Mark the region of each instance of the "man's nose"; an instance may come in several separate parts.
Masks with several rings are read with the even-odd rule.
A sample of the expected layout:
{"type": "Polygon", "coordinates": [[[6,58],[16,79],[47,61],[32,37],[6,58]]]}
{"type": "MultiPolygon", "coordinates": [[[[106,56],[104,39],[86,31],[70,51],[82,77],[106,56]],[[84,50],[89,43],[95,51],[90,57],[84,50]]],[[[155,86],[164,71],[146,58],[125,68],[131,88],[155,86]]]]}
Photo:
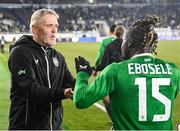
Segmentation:
{"type": "Polygon", "coordinates": [[[57,32],[57,27],[55,26],[52,27],[52,32],[55,33],[57,32]]]}

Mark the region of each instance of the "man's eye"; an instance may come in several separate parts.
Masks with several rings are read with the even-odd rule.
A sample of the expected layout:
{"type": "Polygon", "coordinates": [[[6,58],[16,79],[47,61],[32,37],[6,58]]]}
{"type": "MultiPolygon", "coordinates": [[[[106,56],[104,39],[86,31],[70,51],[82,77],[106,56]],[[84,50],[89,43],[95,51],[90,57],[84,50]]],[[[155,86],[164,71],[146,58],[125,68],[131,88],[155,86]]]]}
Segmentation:
{"type": "Polygon", "coordinates": [[[52,25],[47,24],[46,27],[51,27],[52,25]]]}
{"type": "MultiPolygon", "coordinates": [[[[44,26],[49,27],[53,27],[53,25],[51,24],[47,24],[44,26]]],[[[56,28],[58,28],[58,25],[55,25],[56,28]]]]}

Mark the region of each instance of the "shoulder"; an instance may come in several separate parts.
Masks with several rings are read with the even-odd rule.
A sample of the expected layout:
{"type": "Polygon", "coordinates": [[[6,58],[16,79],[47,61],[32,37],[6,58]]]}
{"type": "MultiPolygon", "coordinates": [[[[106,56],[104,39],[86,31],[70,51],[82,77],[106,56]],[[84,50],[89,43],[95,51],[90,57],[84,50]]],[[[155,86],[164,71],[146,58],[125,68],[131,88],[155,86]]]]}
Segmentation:
{"type": "Polygon", "coordinates": [[[106,76],[107,77],[115,77],[117,73],[117,64],[115,63],[113,63],[111,64],[106,67],[105,68],[101,73],[102,74],[106,76]]]}
{"type": "Polygon", "coordinates": [[[116,48],[114,44],[114,42],[112,42],[108,44],[105,48],[105,52],[109,53],[114,52],[115,47],[116,48]]]}
{"type": "Polygon", "coordinates": [[[175,64],[170,62],[167,62],[167,63],[170,67],[171,68],[175,71],[173,72],[177,72],[176,73],[180,78],[180,71],[179,67],[175,64]]]}
{"type": "Polygon", "coordinates": [[[157,58],[156,57],[157,62],[158,60],[160,64],[161,63],[167,64],[171,67],[174,68],[178,68],[178,67],[175,63],[165,60],[157,58]]]}
{"type": "Polygon", "coordinates": [[[106,67],[105,68],[101,73],[101,75],[109,79],[116,79],[114,80],[118,79],[119,75],[119,74],[123,74],[123,71],[124,73],[127,67],[127,62],[123,62],[115,63],[115,62],[111,64],[106,67]]]}
{"type": "Polygon", "coordinates": [[[65,60],[65,58],[62,53],[53,48],[51,48],[51,51],[54,55],[55,56],[59,58],[60,59],[65,60]]]}
{"type": "Polygon", "coordinates": [[[106,41],[113,38],[109,37],[107,37],[105,38],[101,41],[106,41]]]}
{"type": "Polygon", "coordinates": [[[103,43],[109,42],[109,43],[113,41],[115,38],[111,36],[105,38],[100,42],[103,43]]]}
{"type": "MultiPolygon", "coordinates": [[[[29,49],[26,47],[22,45],[18,45],[14,47],[12,45],[12,49],[10,49],[10,56],[13,55],[18,55],[27,54],[28,51],[29,53],[29,49]]],[[[11,47],[10,46],[10,48],[11,48],[11,47]]]]}
{"type": "Polygon", "coordinates": [[[13,45],[10,45],[10,54],[15,54],[13,53],[17,54],[15,53],[19,54],[23,54],[21,53],[29,54],[27,53],[32,52],[33,47],[35,46],[34,42],[31,37],[32,36],[24,36],[20,37],[13,45]]]}
{"type": "Polygon", "coordinates": [[[117,44],[117,39],[114,40],[107,45],[107,47],[111,47],[115,46],[116,42],[117,44]]]}

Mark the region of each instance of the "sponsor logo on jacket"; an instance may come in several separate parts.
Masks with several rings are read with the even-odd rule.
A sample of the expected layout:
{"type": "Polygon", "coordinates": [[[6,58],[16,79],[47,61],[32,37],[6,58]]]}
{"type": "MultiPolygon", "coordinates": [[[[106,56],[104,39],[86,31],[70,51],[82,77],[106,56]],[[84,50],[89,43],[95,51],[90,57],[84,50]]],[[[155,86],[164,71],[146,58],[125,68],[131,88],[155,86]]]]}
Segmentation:
{"type": "Polygon", "coordinates": [[[19,76],[25,74],[26,72],[26,70],[24,70],[20,69],[18,72],[19,76]]]}

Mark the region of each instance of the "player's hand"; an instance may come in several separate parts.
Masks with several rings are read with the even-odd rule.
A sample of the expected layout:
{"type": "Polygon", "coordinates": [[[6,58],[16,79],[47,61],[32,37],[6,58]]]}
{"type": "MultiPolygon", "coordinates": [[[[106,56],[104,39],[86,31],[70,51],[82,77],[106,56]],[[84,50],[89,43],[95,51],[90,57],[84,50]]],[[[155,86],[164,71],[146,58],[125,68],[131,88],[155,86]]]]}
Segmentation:
{"type": "Polygon", "coordinates": [[[66,88],[64,91],[64,95],[68,98],[72,98],[73,97],[73,93],[72,88],[66,88]]]}
{"type": "Polygon", "coordinates": [[[88,61],[84,58],[80,56],[78,56],[78,59],[76,56],[75,61],[76,72],[78,73],[79,71],[83,71],[88,73],[90,76],[92,73],[93,69],[90,65],[88,61]]]}
{"type": "Polygon", "coordinates": [[[97,72],[95,67],[91,67],[93,68],[92,74],[95,78],[97,76],[98,70],[97,72]]]}

